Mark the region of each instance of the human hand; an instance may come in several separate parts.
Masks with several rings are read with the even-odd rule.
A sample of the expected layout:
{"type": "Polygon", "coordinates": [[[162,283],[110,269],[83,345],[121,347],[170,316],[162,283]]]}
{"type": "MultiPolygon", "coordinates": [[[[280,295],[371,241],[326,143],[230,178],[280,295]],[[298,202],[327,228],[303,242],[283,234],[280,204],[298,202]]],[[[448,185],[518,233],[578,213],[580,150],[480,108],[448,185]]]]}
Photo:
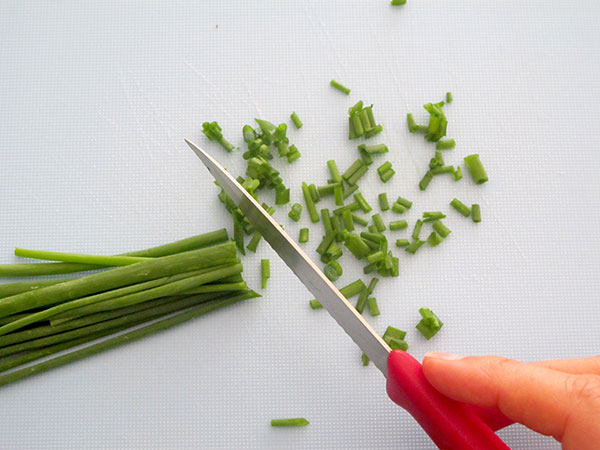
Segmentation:
{"type": "Polygon", "coordinates": [[[564,450],[596,450],[600,448],[600,356],[586,358],[524,363],[496,356],[466,357],[441,353],[427,353],[423,362],[423,371],[429,382],[444,395],[455,400],[483,407],[497,407],[508,418],[522,424],[539,433],[552,436],[561,443],[564,450]]]}

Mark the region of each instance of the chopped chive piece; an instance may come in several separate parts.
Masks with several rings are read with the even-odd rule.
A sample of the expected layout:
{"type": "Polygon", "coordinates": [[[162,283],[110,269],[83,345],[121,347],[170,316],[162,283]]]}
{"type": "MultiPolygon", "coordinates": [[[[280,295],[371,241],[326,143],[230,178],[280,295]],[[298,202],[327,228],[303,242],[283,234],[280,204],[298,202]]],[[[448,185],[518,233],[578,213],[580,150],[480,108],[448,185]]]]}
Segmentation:
{"type": "Polygon", "coordinates": [[[302,190],[305,201],[310,218],[311,222],[315,223],[319,221],[319,216],[318,214],[308,186],[305,182],[302,182],[302,190]]]}
{"type": "Polygon", "coordinates": [[[333,211],[334,215],[340,215],[345,211],[349,211],[351,212],[356,210],[360,208],[360,206],[357,202],[353,202],[353,203],[343,206],[340,208],[338,208],[333,211]]]}
{"type": "Polygon", "coordinates": [[[411,254],[415,254],[421,246],[425,244],[425,241],[417,240],[413,240],[405,249],[405,251],[411,254]]]}
{"type": "Polygon", "coordinates": [[[370,296],[373,292],[379,280],[377,277],[373,277],[370,282],[367,288],[367,292],[370,296]]]}
{"type": "Polygon", "coordinates": [[[334,160],[328,160],[327,163],[328,168],[331,175],[331,177],[334,183],[341,183],[342,179],[337,168],[336,164],[334,160]]]}
{"type": "Polygon", "coordinates": [[[423,225],[423,221],[421,220],[417,220],[413,229],[412,235],[411,236],[413,240],[417,240],[419,239],[419,235],[423,225]]]}
{"type": "Polygon", "coordinates": [[[370,361],[369,357],[364,353],[363,353],[361,357],[362,362],[363,366],[368,366],[370,361]]]}
{"type": "Polygon", "coordinates": [[[409,246],[410,242],[408,239],[398,239],[396,242],[396,246],[399,247],[405,247],[409,246]]]}
{"type": "Polygon", "coordinates": [[[447,237],[451,232],[441,221],[437,220],[432,223],[432,228],[443,238],[447,237]]]}
{"type": "Polygon", "coordinates": [[[336,242],[331,242],[331,243],[323,255],[322,254],[321,260],[322,262],[327,263],[340,258],[343,254],[342,250],[341,249],[337,244],[336,242]]]}
{"type": "Polygon", "coordinates": [[[243,216],[240,210],[235,209],[233,216],[233,228],[234,240],[239,251],[245,256],[244,239],[243,216]]]}
{"type": "Polygon", "coordinates": [[[335,80],[331,80],[330,83],[331,86],[347,95],[349,95],[351,91],[351,90],[335,80]]]}
{"type": "Polygon", "coordinates": [[[420,308],[419,312],[422,318],[416,327],[427,340],[431,339],[441,328],[443,326],[443,322],[428,308],[420,308]]]}
{"type": "Polygon", "coordinates": [[[374,115],[372,111],[373,105],[371,105],[369,106],[364,108],[364,109],[367,113],[368,119],[371,127],[375,127],[377,126],[376,122],[374,118],[374,115]]]}
{"type": "Polygon", "coordinates": [[[473,222],[477,222],[475,223],[481,222],[481,218],[480,205],[478,204],[473,204],[471,210],[472,214],[472,218],[473,222]]]}
{"type": "Polygon", "coordinates": [[[363,161],[359,159],[357,159],[357,160],[353,162],[347,170],[342,174],[342,178],[347,181],[355,172],[365,165],[363,161]]]}
{"type": "Polygon", "coordinates": [[[384,175],[382,174],[384,173],[392,168],[392,164],[388,161],[387,161],[377,168],[377,171],[380,176],[384,175]]]}
{"type": "Polygon", "coordinates": [[[407,351],[408,349],[408,344],[406,341],[402,340],[398,340],[393,338],[389,338],[388,340],[388,344],[392,350],[400,350],[407,351]]]}
{"type": "Polygon", "coordinates": [[[367,165],[363,165],[350,176],[346,181],[351,185],[356,185],[357,181],[364,175],[366,174],[368,170],[368,166],[367,165]]]}
{"type": "Polygon", "coordinates": [[[385,257],[386,256],[384,252],[380,251],[378,251],[369,255],[368,255],[367,259],[369,263],[374,263],[383,260],[385,257]]]}
{"type": "Polygon", "coordinates": [[[360,236],[364,239],[379,244],[385,241],[386,239],[384,235],[383,234],[367,232],[361,232],[360,236]]]}
{"type": "Polygon", "coordinates": [[[364,144],[358,146],[359,153],[362,160],[366,165],[370,165],[373,163],[373,159],[371,155],[366,151],[364,149],[364,144]]]}
{"type": "Polygon", "coordinates": [[[204,122],[202,125],[203,129],[203,133],[209,140],[218,142],[226,151],[231,152],[235,147],[224,138],[222,133],[222,129],[216,121],[212,122],[204,122]]]}
{"type": "Polygon", "coordinates": [[[382,125],[377,125],[365,133],[365,138],[369,138],[376,135],[376,134],[380,133],[383,129],[382,125]]]}
{"type": "Polygon", "coordinates": [[[363,150],[367,153],[371,155],[375,154],[379,154],[388,153],[390,149],[384,144],[369,145],[363,144],[358,147],[363,150]]]}
{"type": "Polygon", "coordinates": [[[327,278],[332,281],[336,281],[342,274],[343,270],[340,264],[336,261],[330,261],[330,262],[326,264],[323,271],[327,278]]]}
{"type": "Polygon", "coordinates": [[[436,148],[437,150],[441,150],[454,149],[456,144],[454,139],[443,139],[445,140],[440,140],[436,142],[436,148]]]}
{"type": "Polygon", "coordinates": [[[264,289],[266,288],[267,281],[270,277],[270,263],[269,259],[261,259],[261,288],[264,289]]]}
{"type": "Polygon", "coordinates": [[[437,167],[431,170],[431,174],[433,175],[446,174],[444,173],[454,174],[454,166],[443,166],[441,167],[437,167]]]}
{"type": "Polygon", "coordinates": [[[412,202],[408,200],[401,197],[398,197],[396,201],[398,203],[403,206],[407,209],[410,209],[412,206],[412,202]]]}
{"type": "Polygon", "coordinates": [[[372,263],[374,264],[370,264],[366,265],[363,269],[363,272],[364,274],[368,274],[375,271],[377,268],[377,263],[372,263]]]}
{"type": "Polygon", "coordinates": [[[301,426],[305,426],[309,424],[309,423],[306,419],[302,418],[292,418],[290,419],[275,419],[271,420],[271,426],[276,427],[301,426]]]}
{"type": "Polygon", "coordinates": [[[329,210],[326,208],[322,209],[321,208],[320,214],[321,212],[321,220],[322,220],[326,235],[327,234],[333,232],[333,227],[331,222],[331,218],[329,214],[329,210]]]}
{"type": "Polygon", "coordinates": [[[398,6],[405,5],[407,0],[391,0],[391,5],[394,6],[398,6]]]}
{"type": "Polygon", "coordinates": [[[356,194],[354,194],[354,198],[357,203],[359,204],[361,210],[366,213],[371,212],[372,208],[364,198],[361,192],[356,194]]]}
{"type": "Polygon", "coordinates": [[[303,124],[301,120],[298,116],[296,112],[292,112],[290,117],[292,121],[298,130],[300,128],[304,125],[303,124]]]}
{"type": "Polygon", "coordinates": [[[401,220],[399,221],[393,221],[389,223],[389,229],[393,231],[405,229],[408,227],[408,224],[406,220],[401,220]]]}
{"type": "Polygon", "coordinates": [[[316,250],[316,252],[322,255],[325,253],[333,241],[334,239],[334,233],[327,233],[322,239],[322,240],[316,250]]]}
{"type": "Polygon", "coordinates": [[[360,119],[360,113],[359,113],[350,117],[352,128],[354,130],[355,138],[360,137],[358,136],[363,136],[365,132],[362,123],[360,119]]]}
{"type": "Polygon", "coordinates": [[[407,121],[409,132],[414,133],[416,132],[416,129],[417,125],[415,121],[414,117],[412,113],[408,113],[407,116],[407,121]]]}
{"type": "Polygon", "coordinates": [[[295,145],[291,145],[290,147],[289,145],[289,152],[286,156],[289,163],[291,163],[295,161],[301,157],[301,155],[297,148],[296,149],[295,145]]]}
{"type": "Polygon", "coordinates": [[[329,184],[322,186],[317,187],[317,191],[320,197],[324,197],[325,196],[334,194],[334,188],[342,185],[339,183],[329,183],[329,184]]]}
{"type": "Polygon", "coordinates": [[[368,116],[367,109],[364,109],[360,111],[358,115],[360,119],[361,123],[362,126],[365,132],[369,131],[375,125],[371,125],[370,121],[368,116]]]}
{"type": "Polygon", "coordinates": [[[364,227],[368,226],[369,221],[355,214],[352,214],[352,218],[353,222],[359,224],[359,225],[364,227]]]}
{"type": "Polygon", "coordinates": [[[461,167],[459,166],[457,166],[453,174],[453,177],[454,181],[459,181],[461,178],[462,180],[462,174],[461,167]]]}
{"type": "Polygon", "coordinates": [[[366,286],[362,280],[359,279],[340,289],[340,293],[346,298],[350,298],[360,293],[364,290],[366,290],[366,286]]]}
{"type": "Polygon", "coordinates": [[[282,189],[277,189],[275,195],[275,204],[277,205],[281,205],[289,203],[290,199],[290,189],[284,188],[282,189]]]}
{"type": "Polygon", "coordinates": [[[310,184],[308,187],[310,195],[313,200],[314,203],[320,201],[320,195],[319,195],[316,187],[314,184],[310,184]]]}
{"type": "Polygon", "coordinates": [[[386,226],[383,221],[380,215],[378,214],[374,214],[372,217],[373,223],[379,232],[382,232],[386,230],[386,226]]]}
{"type": "Polygon", "coordinates": [[[350,186],[343,191],[343,199],[345,199],[351,195],[357,190],[358,190],[358,185],[355,184],[355,185],[350,186]]]}
{"type": "Polygon", "coordinates": [[[299,232],[299,241],[300,243],[304,243],[308,242],[309,238],[309,229],[307,228],[301,228],[299,232]]]}
{"type": "Polygon", "coordinates": [[[253,128],[249,125],[244,125],[244,126],[242,130],[243,138],[246,143],[249,143],[257,138],[256,134],[253,128]]]}
{"type": "Polygon", "coordinates": [[[428,170],[419,183],[419,186],[420,190],[424,191],[432,180],[433,178],[433,174],[429,171],[428,170]]]}
{"type": "Polygon", "coordinates": [[[423,215],[423,221],[424,223],[431,222],[441,219],[446,218],[446,216],[444,213],[437,211],[433,211],[435,212],[424,212],[423,215]]]}
{"type": "Polygon", "coordinates": [[[370,247],[372,251],[376,251],[380,250],[380,245],[372,241],[362,238],[365,243],[370,247]]]}
{"type": "Polygon", "coordinates": [[[358,138],[358,136],[355,130],[352,117],[350,117],[348,118],[349,124],[349,131],[348,138],[351,140],[358,138]]]}
{"type": "Polygon", "coordinates": [[[488,177],[484,168],[479,158],[479,154],[474,154],[468,156],[464,158],[465,163],[473,180],[474,180],[476,184],[480,184],[484,183],[488,181],[488,177]]]}
{"type": "Polygon", "coordinates": [[[300,219],[301,214],[302,210],[302,206],[298,203],[294,203],[291,208],[290,213],[289,211],[288,215],[293,221],[298,222],[300,219]]]}
{"type": "Polygon", "coordinates": [[[372,252],[370,248],[357,234],[348,233],[345,238],[344,241],[345,246],[351,251],[356,258],[361,259],[365,257],[372,252]]]}
{"type": "Polygon", "coordinates": [[[385,183],[391,179],[395,173],[396,172],[392,169],[390,169],[381,174],[380,176],[380,180],[385,183]]]}
{"type": "Polygon", "coordinates": [[[452,103],[453,99],[453,96],[451,92],[447,92],[446,95],[446,103],[452,103]]]}
{"type": "Polygon", "coordinates": [[[382,337],[384,340],[388,338],[400,340],[404,340],[406,333],[405,331],[398,329],[392,326],[388,326],[382,337]]]}
{"type": "Polygon", "coordinates": [[[335,233],[335,240],[339,243],[342,239],[341,235],[343,230],[339,217],[338,217],[334,215],[332,216],[331,217],[331,223],[335,233]]]}
{"type": "Polygon", "coordinates": [[[250,251],[254,252],[255,254],[258,244],[262,237],[260,233],[257,230],[253,235],[246,248],[250,251]]]}
{"type": "Polygon", "coordinates": [[[336,205],[341,206],[344,204],[343,189],[341,185],[341,184],[334,188],[335,202],[336,205]]]}
{"type": "Polygon", "coordinates": [[[379,232],[376,227],[376,226],[372,224],[371,226],[370,224],[368,228],[369,232],[374,233],[379,233],[379,232]]]}
{"type": "Polygon", "coordinates": [[[401,214],[405,212],[406,210],[406,208],[398,203],[399,202],[394,202],[392,206],[392,211],[396,213],[401,214]]]}
{"type": "Polygon", "coordinates": [[[313,299],[309,301],[310,307],[313,309],[319,309],[323,308],[322,304],[317,300],[315,299],[313,299]]]}
{"type": "Polygon", "coordinates": [[[364,309],[367,304],[368,295],[366,289],[364,289],[360,294],[355,307],[357,311],[361,314],[363,313],[364,309]]]}
{"type": "Polygon", "coordinates": [[[467,217],[471,214],[471,211],[469,207],[468,207],[460,201],[458,199],[454,198],[450,203],[451,206],[457,211],[464,216],[467,217]]]}
{"type": "Polygon", "coordinates": [[[429,130],[429,127],[426,125],[416,125],[413,129],[412,133],[427,134],[429,130]]]}
{"type": "Polygon", "coordinates": [[[389,210],[390,208],[388,200],[387,195],[386,193],[380,193],[378,196],[378,197],[380,208],[383,211],[389,210]]]}
{"type": "Polygon", "coordinates": [[[438,245],[443,241],[443,237],[438,233],[436,231],[432,231],[430,235],[429,235],[427,239],[427,243],[431,246],[434,247],[438,245]]]}
{"type": "Polygon", "coordinates": [[[345,229],[349,231],[353,231],[354,227],[352,215],[351,211],[346,209],[347,210],[342,211],[342,217],[345,227],[345,229]]]}
{"type": "Polygon", "coordinates": [[[434,169],[440,167],[444,165],[444,163],[441,151],[436,151],[434,156],[430,161],[429,165],[430,169],[434,169]]]}
{"type": "Polygon", "coordinates": [[[380,315],[380,312],[378,307],[377,302],[375,297],[368,297],[367,302],[368,307],[370,315],[374,317],[380,315]]]}

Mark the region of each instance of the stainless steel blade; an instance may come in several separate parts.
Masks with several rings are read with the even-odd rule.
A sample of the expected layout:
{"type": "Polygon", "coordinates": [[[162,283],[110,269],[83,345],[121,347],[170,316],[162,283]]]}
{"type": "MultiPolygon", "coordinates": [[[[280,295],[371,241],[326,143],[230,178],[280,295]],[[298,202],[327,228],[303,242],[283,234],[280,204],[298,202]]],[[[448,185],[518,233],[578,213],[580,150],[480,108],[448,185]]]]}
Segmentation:
{"type": "Polygon", "coordinates": [[[202,161],[219,184],[271,246],[308,289],[323,305],[329,313],[380,370],[385,376],[387,372],[387,358],[391,349],[356,310],[354,306],[348,301],[297,244],[249,193],[239,184],[235,178],[214,159],[203,150],[186,139],[186,142],[202,161]]]}

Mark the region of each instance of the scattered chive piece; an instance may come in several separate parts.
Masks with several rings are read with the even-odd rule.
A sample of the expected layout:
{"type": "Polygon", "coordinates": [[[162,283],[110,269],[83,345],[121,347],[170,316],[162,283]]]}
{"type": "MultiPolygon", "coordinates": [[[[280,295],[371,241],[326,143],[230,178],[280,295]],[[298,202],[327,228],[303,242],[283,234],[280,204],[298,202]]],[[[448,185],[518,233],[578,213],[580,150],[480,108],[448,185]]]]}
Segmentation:
{"type": "Polygon", "coordinates": [[[430,246],[434,247],[438,245],[443,241],[443,237],[438,233],[436,231],[432,231],[430,235],[428,236],[427,241],[430,246]]]}
{"type": "Polygon", "coordinates": [[[391,326],[388,326],[382,337],[383,340],[393,349],[398,349],[406,351],[408,348],[408,344],[404,340],[406,332],[391,326]]]}
{"type": "Polygon", "coordinates": [[[412,113],[408,113],[407,116],[407,123],[409,131],[409,132],[414,133],[416,129],[417,125],[415,121],[414,117],[412,113]]]}
{"type": "Polygon", "coordinates": [[[330,172],[332,180],[336,183],[340,183],[342,182],[342,178],[340,175],[335,162],[334,160],[328,160],[327,163],[328,168],[330,172]]]}
{"type": "Polygon", "coordinates": [[[481,222],[481,218],[480,205],[478,204],[473,204],[471,210],[472,214],[472,218],[473,222],[477,222],[475,223],[481,222]]]}
{"type": "Polygon", "coordinates": [[[452,103],[453,99],[453,96],[451,92],[447,92],[446,95],[446,103],[452,103]]]}
{"type": "Polygon", "coordinates": [[[417,240],[413,240],[405,249],[405,251],[409,253],[414,255],[418,250],[421,246],[425,244],[425,241],[417,240]]]}
{"type": "Polygon", "coordinates": [[[311,222],[315,223],[319,221],[319,216],[318,214],[308,186],[305,182],[302,182],[302,190],[305,201],[310,218],[311,222]]]}
{"type": "Polygon", "coordinates": [[[391,338],[388,340],[388,344],[392,350],[400,350],[407,351],[408,349],[408,344],[407,342],[403,340],[399,340],[391,338]]]}
{"type": "Polygon", "coordinates": [[[367,302],[368,307],[370,315],[374,317],[380,315],[380,312],[378,307],[377,302],[375,297],[368,297],[367,302]]]}
{"type": "Polygon", "coordinates": [[[378,214],[374,214],[372,217],[373,223],[379,232],[382,232],[386,230],[386,227],[380,215],[378,214]]]}
{"type": "Polygon", "coordinates": [[[442,167],[437,167],[431,170],[432,175],[436,175],[448,173],[454,175],[454,166],[440,166],[442,167]]]}
{"type": "Polygon", "coordinates": [[[259,241],[261,240],[262,236],[257,230],[253,235],[246,248],[250,251],[254,252],[255,254],[259,241]]]}
{"type": "Polygon", "coordinates": [[[437,150],[436,149],[435,155],[430,161],[429,165],[430,169],[434,169],[443,166],[444,164],[442,153],[441,151],[437,150]]]}
{"type": "Polygon", "coordinates": [[[358,294],[364,290],[366,290],[366,286],[362,280],[359,279],[340,289],[340,293],[346,298],[350,298],[358,294]]]}
{"type": "Polygon", "coordinates": [[[320,212],[321,214],[321,220],[322,220],[326,235],[327,234],[333,232],[333,228],[330,215],[329,214],[329,210],[326,208],[323,209],[322,208],[320,212]]]}
{"type": "Polygon", "coordinates": [[[374,263],[380,261],[384,259],[386,255],[385,253],[381,251],[378,251],[369,255],[368,255],[367,259],[369,262],[370,263],[374,263]]]}
{"type": "Polygon", "coordinates": [[[392,164],[388,161],[387,161],[377,168],[377,171],[380,176],[381,176],[387,171],[392,168],[392,164]]]}
{"type": "Polygon", "coordinates": [[[353,222],[358,224],[364,227],[368,226],[369,221],[355,214],[352,214],[352,218],[353,222]]]}
{"type": "Polygon", "coordinates": [[[298,203],[294,203],[291,208],[290,213],[289,211],[288,215],[293,221],[298,222],[300,219],[301,214],[302,210],[302,206],[298,203]]]}
{"type": "Polygon", "coordinates": [[[428,308],[420,308],[419,313],[421,314],[422,318],[416,327],[427,340],[431,339],[441,328],[443,324],[439,318],[428,308]]]}
{"type": "Polygon", "coordinates": [[[423,221],[424,223],[431,222],[441,219],[446,218],[446,216],[444,213],[437,211],[433,211],[435,212],[424,212],[423,215],[423,221]]]}
{"type": "Polygon", "coordinates": [[[347,95],[349,95],[351,91],[351,90],[335,80],[331,80],[330,83],[331,86],[342,92],[347,95]]]}
{"type": "Polygon", "coordinates": [[[406,210],[406,208],[398,203],[399,202],[394,202],[392,206],[392,211],[396,213],[401,214],[405,212],[406,210]]]}
{"type": "Polygon", "coordinates": [[[277,189],[275,195],[275,204],[277,205],[281,205],[289,203],[290,199],[290,189],[282,188],[284,189],[277,189]]]}
{"type": "Polygon", "coordinates": [[[209,140],[218,142],[226,151],[231,152],[235,147],[224,138],[222,133],[222,129],[216,121],[212,122],[204,122],[202,125],[203,129],[203,133],[209,140]]]}
{"type": "Polygon", "coordinates": [[[366,289],[364,289],[360,294],[355,307],[357,311],[361,314],[363,313],[364,309],[367,304],[368,295],[366,289]]]}
{"type": "Polygon", "coordinates": [[[350,210],[344,210],[341,215],[345,226],[345,229],[349,231],[353,231],[354,229],[352,214],[350,210]]]}
{"type": "Polygon", "coordinates": [[[332,217],[331,215],[331,223],[335,233],[335,240],[339,243],[342,239],[341,234],[342,234],[343,228],[339,219],[337,216],[333,215],[332,217]]]}
{"type": "Polygon", "coordinates": [[[471,211],[469,207],[468,207],[460,201],[458,199],[454,198],[450,203],[451,206],[457,211],[464,216],[467,217],[471,214],[471,211]]]}
{"type": "Polygon", "coordinates": [[[423,225],[423,221],[421,220],[417,220],[413,229],[412,235],[411,236],[413,240],[417,240],[419,239],[419,235],[423,225]]]}
{"type": "Polygon", "coordinates": [[[299,232],[299,241],[300,243],[304,243],[308,242],[309,238],[309,229],[307,228],[301,228],[299,232]]]}
{"type": "Polygon", "coordinates": [[[317,300],[313,299],[309,301],[309,302],[311,309],[319,309],[323,308],[322,304],[317,300]]]}
{"type": "Polygon", "coordinates": [[[390,169],[381,174],[380,176],[380,180],[384,183],[385,183],[391,179],[395,173],[396,172],[392,169],[390,169]]]}
{"type": "Polygon", "coordinates": [[[325,197],[325,196],[334,194],[334,191],[335,187],[340,186],[340,183],[329,183],[329,184],[322,186],[317,187],[317,191],[320,197],[325,197]]]}
{"type": "Polygon", "coordinates": [[[319,200],[320,202],[320,196],[315,185],[313,184],[311,184],[307,187],[309,188],[309,192],[314,203],[317,203],[319,200]]]}
{"type": "Polygon", "coordinates": [[[261,259],[261,288],[264,289],[266,288],[267,281],[270,277],[270,263],[269,259],[261,259]]]}
{"type": "Polygon", "coordinates": [[[355,172],[365,165],[363,161],[359,159],[357,159],[357,160],[353,162],[347,170],[342,174],[342,178],[347,181],[355,172]]]}
{"type": "Polygon", "coordinates": [[[363,353],[361,357],[363,366],[368,366],[368,365],[370,361],[369,357],[364,353],[363,353]]]}
{"type": "Polygon", "coordinates": [[[488,181],[488,177],[484,168],[479,158],[479,154],[474,154],[468,156],[464,158],[465,163],[470,173],[472,178],[476,184],[480,184],[484,183],[488,181]]]}
{"type": "Polygon", "coordinates": [[[320,255],[323,255],[327,250],[333,241],[334,239],[334,234],[333,232],[331,233],[327,233],[322,239],[322,240],[316,250],[320,255]]]}
{"type": "Polygon", "coordinates": [[[335,187],[334,190],[335,200],[335,204],[339,206],[342,206],[344,202],[343,191],[341,184],[340,185],[335,187]]]}
{"type": "Polygon", "coordinates": [[[359,209],[360,205],[358,203],[354,202],[353,203],[343,206],[340,208],[338,208],[333,211],[334,215],[341,215],[344,211],[348,211],[351,212],[356,210],[359,209]]]}
{"type": "Polygon", "coordinates": [[[368,170],[368,166],[367,165],[363,165],[357,170],[346,180],[349,184],[354,186],[361,177],[366,174],[368,170]]]}
{"type": "Polygon", "coordinates": [[[296,112],[292,112],[291,116],[290,116],[292,121],[296,127],[298,129],[302,127],[303,125],[302,121],[301,121],[296,112]]]}
{"type": "Polygon", "coordinates": [[[409,246],[410,242],[408,239],[398,239],[396,242],[396,246],[399,247],[405,247],[409,246]]]}
{"type": "Polygon", "coordinates": [[[432,223],[432,228],[443,238],[447,237],[451,232],[441,221],[437,220],[432,223]]]}
{"type": "Polygon", "coordinates": [[[386,193],[380,193],[378,196],[378,197],[380,208],[383,211],[389,210],[390,208],[388,200],[387,195],[386,193]]]}
{"type": "Polygon", "coordinates": [[[300,426],[305,426],[309,424],[309,423],[306,419],[302,418],[293,418],[289,419],[275,419],[271,420],[271,426],[276,427],[286,427],[291,426],[295,427],[300,426]]]}
{"type": "Polygon", "coordinates": [[[400,6],[406,4],[406,1],[408,0],[391,0],[391,5],[394,6],[400,6]]]}
{"type": "Polygon", "coordinates": [[[377,268],[377,264],[368,264],[363,268],[363,272],[364,274],[368,274],[376,270],[377,268]]]}
{"type": "Polygon", "coordinates": [[[419,183],[419,186],[420,190],[424,191],[432,180],[433,178],[433,174],[429,171],[428,170],[419,183]]]}
{"type": "Polygon", "coordinates": [[[393,231],[400,230],[404,229],[408,227],[408,224],[406,220],[402,220],[398,221],[393,221],[389,223],[389,229],[393,231]]]}
{"type": "Polygon", "coordinates": [[[382,125],[377,125],[375,126],[367,132],[365,134],[365,138],[369,138],[381,132],[383,129],[382,125]]]}
{"type": "Polygon", "coordinates": [[[398,197],[396,201],[398,203],[403,206],[407,209],[410,209],[412,205],[412,202],[408,200],[401,197],[398,197]]]}
{"type": "Polygon", "coordinates": [[[444,139],[436,142],[436,149],[439,150],[443,150],[454,149],[456,144],[454,139],[444,139]]]}
{"type": "Polygon", "coordinates": [[[367,232],[361,232],[360,236],[364,239],[373,242],[377,244],[379,244],[385,241],[386,239],[384,235],[383,234],[367,232]]]}
{"type": "Polygon", "coordinates": [[[342,274],[343,270],[340,264],[336,261],[330,261],[330,262],[326,264],[323,271],[327,278],[332,281],[336,281],[342,274]]]}
{"type": "Polygon", "coordinates": [[[454,181],[459,181],[461,178],[462,180],[462,174],[461,167],[459,166],[457,166],[453,174],[453,177],[454,181]]]}
{"type": "Polygon", "coordinates": [[[377,277],[373,277],[375,278],[372,278],[367,288],[367,292],[370,296],[373,292],[379,280],[377,277]]]}
{"type": "Polygon", "coordinates": [[[376,227],[376,226],[372,224],[371,226],[370,224],[368,228],[369,232],[374,233],[379,233],[379,232],[376,227]]]}
{"type": "Polygon", "coordinates": [[[412,129],[414,130],[413,133],[427,134],[429,129],[430,128],[426,125],[417,125],[412,129]]]}
{"type": "Polygon", "coordinates": [[[347,189],[343,190],[343,199],[345,199],[355,192],[357,189],[358,191],[358,185],[354,184],[356,185],[350,186],[347,189]]]}
{"type": "Polygon", "coordinates": [[[354,198],[357,203],[359,204],[361,210],[366,213],[371,212],[372,208],[364,198],[361,192],[356,194],[354,194],[354,198]]]}
{"type": "Polygon", "coordinates": [[[345,236],[343,233],[344,242],[345,246],[350,250],[357,259],[361,259],[366,257],[372,251],[365,241],[357,235],[352,233],[346,232],[345,236]]]}

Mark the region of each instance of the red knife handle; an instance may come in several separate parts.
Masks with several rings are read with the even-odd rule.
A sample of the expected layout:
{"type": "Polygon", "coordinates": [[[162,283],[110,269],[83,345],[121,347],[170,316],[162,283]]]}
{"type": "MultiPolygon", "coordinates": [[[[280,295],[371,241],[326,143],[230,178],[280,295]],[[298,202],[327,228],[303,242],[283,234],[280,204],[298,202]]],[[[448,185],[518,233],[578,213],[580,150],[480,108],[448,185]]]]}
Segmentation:
{"type": "MultiPolygon", "coordinates": [[[[387,378],[387,393],[392,400],[411,414],[440,449],[451,450],[505,450],[510,448],[495,434],[493,429],[479,416],[476,409],[469,405],[452,400],[438,392],[427,380],[424,375],[421,364],[409,354],[401,350],[393,350],[388,357],[387,378]]],[[[509,419],[502,420],[501,414],[486,409],[486,418],[496,425],[509,423],[509,419]]]]}

